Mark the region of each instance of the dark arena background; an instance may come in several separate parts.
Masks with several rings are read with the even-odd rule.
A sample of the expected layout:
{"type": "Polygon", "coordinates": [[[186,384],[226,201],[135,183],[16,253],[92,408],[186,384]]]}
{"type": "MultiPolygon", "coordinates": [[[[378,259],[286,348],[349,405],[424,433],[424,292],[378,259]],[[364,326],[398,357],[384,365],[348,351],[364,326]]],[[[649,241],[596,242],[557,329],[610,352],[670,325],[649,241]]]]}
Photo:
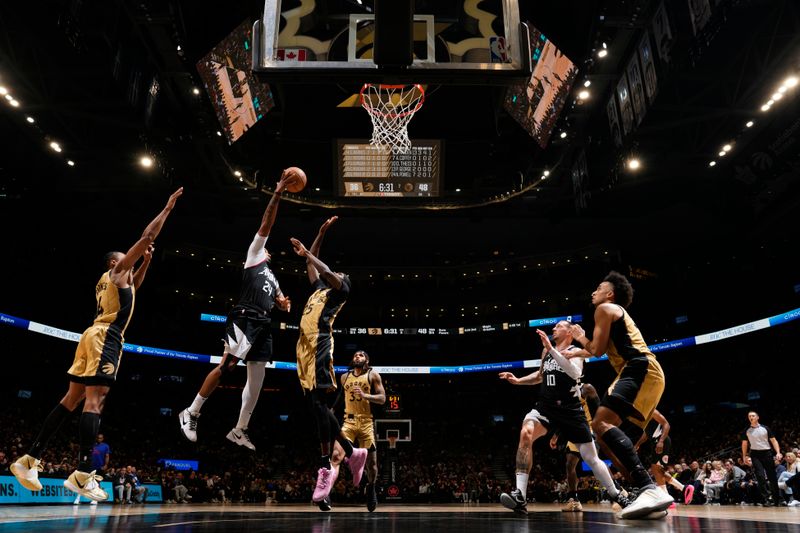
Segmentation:
{"type": "MultiPolygon", "coordinates": [[[[798,265],[800,193],[800,3],[791,0],[397,0],[414,10],[407,43],[402,22],[383,0],[252,0],[225,3],[178,0],[58,0],[0,3],[0,225],[0,348],[3,360],[0,397],[0,531],[532,531],[800,531],[800,507],[791,480],[800,468],[800,269],[798,265]],[[667,475],[695,488],[692,501],[669,484],[675,503],[664,518],[622,520],[586,464],[577,467],[581,512],[562,512],[567,500],[564,441],[551,450],[549,434],[534,443],[526,516],[504,508],[499,497],[515,488],[515,460],[523,417],[536,405],[540,387],[516,387],[498,377],[504,370],[521,377],[539,369],[542,347],[536,328],[550,332],[562,318],[594,329],[593,290],[612,269],[626,275],[636,291],[629,311],[664,371],[667,384],[657,408],[671,423],[667,475]],[[335,373],[345,372],[356,350],[365,350],[382,378],[388,401],[372,407],[378,456],[377,509],[368,513],[364,484],[357,488],[344,465],[330,495],[332,510],[323,512],[312,500],[320,455],[317,428],[295,371],[298,330],[310,289],[304,259],[293,252],[291,236],[310,246],[322,222],[338,215],[322,246],[320,260],[351,278],[352,290],[333,327],[335,373]],[[154,244],[152,263],[137,298],[116,380],[105,403],[99,430],[111,450],[102,483],[110,498],[94,506],[62,485],[79,463],[79,410],[67,418],[42,454],[41,491],[23,489],[9,468],[27,452],[52,409],[64,395],[79,335],[92,324],[97,304],[93,292],[109,250],[127,251],[177,188],[185,188],[154,244]],[[247,376],[244,366],[235,368],[203,406],[196,443],[184,438],[178,419],[222,355],[226,316],[238,299],[245,256],[283,168],[303,168],[309,181],[300,193],[283,193],[267,244],[271,268],[292,305],[289,312],[272,309],[273,358],[248,429],[255,452],[225,439],[237,419],[247,376]],[[408,124],[409,151],[385,151],[368,165],[373,126],[358,94],[365,84],[421,84],[425,98],[408,124]],[[760,478],[741,457],[750,411],[756,411],[783,454],[774,463],[779,489],[765,506],[760,478]]],[[[607,360],[589,360],[582,379],[603,395],[617,375],[607,360]]]]}

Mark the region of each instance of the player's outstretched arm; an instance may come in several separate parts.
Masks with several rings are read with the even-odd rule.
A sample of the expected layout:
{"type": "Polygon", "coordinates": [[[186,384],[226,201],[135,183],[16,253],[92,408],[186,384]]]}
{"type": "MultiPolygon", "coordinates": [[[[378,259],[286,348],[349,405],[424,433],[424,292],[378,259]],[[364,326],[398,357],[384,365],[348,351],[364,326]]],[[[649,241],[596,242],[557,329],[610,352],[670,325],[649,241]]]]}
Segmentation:
{"type": "Polygon", "coordinates": [[[272,196],[263,214],[261,224],[258,231],[258,236],[265,237],[269,236],[270,232],[276,218],[277,210],[282,193],[286,188],[288,181],[286,170],[284,170],[276,186],[272,196]]]}
{"type": "MultiPolygon", "coordinates": [[[[319,258],[321,245],[325,235],[330,226],[338,220],[338,216],[334,216],[326,220],[319,229],[318,234],[312,244],[310,251],[315,257],[319,258]]],[[[307,271],[310,283],[314,284],[319,277],[318,271],[311,265],[307,264],[307,271]]]]}
{"type": "Polygon", "coordinates": [[[164,223],[174,207],[178,198],[183,194],[183,187],[181,187],[170,196],[165,207],[145,229],[141,237],[128,251],[122,259],[115,266],[112,273],[118,275],[124,272],[132,270],[137,261],[141,258],[160,232],[164,223]]]}
{"type": "Polygon", "coordinates": [[[296,238],[290,238],[296,254],[306,258],[307,267],[309,270],[313,267],[326,282],[332,287],[338,290],[342,288],[343,284],[343,276],[339,274],[332,272],[328,266],[316,257],[296,238]]]}
{"type": "Polygon", "coordinates": [[[142,262],[138,268],[134,272],[133,277],[133,281],[134,287],[138,290],[143,282],[151,261],[154,250],[154,247],[151,243],[145,251],[143,255],[142,262]]]}

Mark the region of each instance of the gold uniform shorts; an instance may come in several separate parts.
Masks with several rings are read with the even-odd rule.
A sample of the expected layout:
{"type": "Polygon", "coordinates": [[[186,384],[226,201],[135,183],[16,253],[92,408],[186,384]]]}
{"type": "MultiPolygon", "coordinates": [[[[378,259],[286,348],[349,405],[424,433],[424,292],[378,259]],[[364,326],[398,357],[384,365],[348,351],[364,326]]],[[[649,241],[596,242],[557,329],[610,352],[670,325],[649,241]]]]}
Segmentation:
{"type": "Polygon", "coordinates": [[[646,426],[658,404],[665,388],[665,378],[662,368],[655,358],[647,357],[643,357],[628,360],[614,381],[610,386],[602,404],[617,413],[623,420],[627,418],[633,423],[641,428],[646,426]]]}
{"type": "Polygon", "coordinates": [[[94,324],[82,333],[75,354],[73,363],[68,372],[69,380],[86,385],[110,385],[115,381],[121,360],[124,339],[119,329],[106,324],[94,324]]]}
{"type": "Polygon", "coordinates": [[[372,417],[367,415],[351,415],[345,414],[343,424],[341,429],[342,433],[349,441],[358,443],[358,447],[369,449],[375,447],[374,429],[372,417]]]}

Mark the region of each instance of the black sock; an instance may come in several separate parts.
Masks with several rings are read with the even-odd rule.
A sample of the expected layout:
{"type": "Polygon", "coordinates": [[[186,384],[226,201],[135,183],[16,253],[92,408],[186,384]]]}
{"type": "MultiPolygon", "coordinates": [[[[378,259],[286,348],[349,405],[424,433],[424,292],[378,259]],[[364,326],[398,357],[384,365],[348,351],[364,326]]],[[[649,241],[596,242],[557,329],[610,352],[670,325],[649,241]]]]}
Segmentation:
{"type": "Polygon", "coordinates": [[[63,422],[72,412],[59,402],[54,409],[49,413],[44,422],[39,434],[29,450],[28,454],[37,459],[40,459],[43,452],[50,439],[56,433],[63,422]]]}
{"type": "Polygon", "coordinates": [[[327,469],[332,469],[332,466],[330,460],[330,455],[323,455],[320,459],[319,467],[327,469]]]}
{"type": "Polygon", "coordinates": [[[613,427],[604,433],[601,438],[630,474],[631,480],[636,487],[641,489],[646,488],[652,488],[653,484],[652,480],[644,467],[635,451],[633,444],[623,431],[616,427],[613,427]]]}
{"type": "Polygon", "coordinates": [[[579,501],[579,497],[577,491],[573,493],[572,497],[576,502],[579,501]]]}
{"type": "Polygon", "coordinates": [[[100,426],[100,414],[88,412],[82,412],[79,425],[79,438],[80,454],[78,470],[82,472],[91,472],[91,462],[92,452],[100,426]]]}
{"type": "Polygon", "coordinates": [[[340,434],[337,436],[337,440],[343,449],[346,457],[349,458],[352,454],[354,449],[352,443],[347,439],[340,434]]]}

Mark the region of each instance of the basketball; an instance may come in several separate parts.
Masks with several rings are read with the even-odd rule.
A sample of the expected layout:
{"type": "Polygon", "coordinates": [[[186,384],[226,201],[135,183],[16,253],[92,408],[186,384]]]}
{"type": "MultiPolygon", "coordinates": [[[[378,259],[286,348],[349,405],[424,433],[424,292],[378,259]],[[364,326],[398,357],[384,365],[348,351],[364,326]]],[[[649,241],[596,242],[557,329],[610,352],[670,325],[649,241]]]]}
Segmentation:
{"type": "Polygon", "coordinates": [[[305,172],[298,167],[290,167],[285,170],[289,179],[287,186],[287,190],[292,193],[296,193],[302,191],[305,187],[307,183],[307,178],[305,172]]]}

